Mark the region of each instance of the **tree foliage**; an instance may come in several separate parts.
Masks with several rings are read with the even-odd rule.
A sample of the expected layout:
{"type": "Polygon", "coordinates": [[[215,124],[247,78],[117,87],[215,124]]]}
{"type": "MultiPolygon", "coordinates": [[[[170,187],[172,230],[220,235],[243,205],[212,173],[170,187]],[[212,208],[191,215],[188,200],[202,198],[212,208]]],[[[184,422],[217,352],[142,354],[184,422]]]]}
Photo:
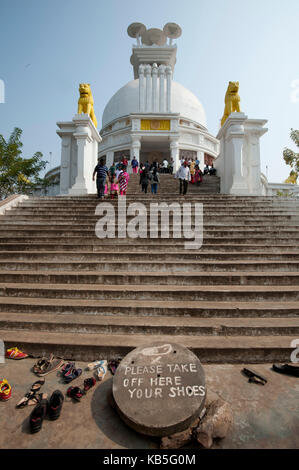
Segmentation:
{"type": "MultiPolygon", "coordinates": [[[[285,148],[283,152],[283,156],[285,163],[291,167],[291,171],[289,176],[285,182],[288,183],[296,184],[299,172],[299,153],[297,153],[287,148],[285,148]]],[[[299,130],[297,130],[291,129],[290,137],[299,149],[299,130]]]]}
{"type": "Polygon", "coordinates": [[[30,158],[22,158],[22,147],[23,145],[21,141],[22,130],[16,127],[7,141],[0,134],[0,199],[3,199],[13,194],[31,194],[36,188],[40,187],[44,188],[54,183],[53,178],[40,178],[39,175],[41,171],[46,167],[47,162],[42,160],[43,156],[41,152],[37,152],[30,158]]]}

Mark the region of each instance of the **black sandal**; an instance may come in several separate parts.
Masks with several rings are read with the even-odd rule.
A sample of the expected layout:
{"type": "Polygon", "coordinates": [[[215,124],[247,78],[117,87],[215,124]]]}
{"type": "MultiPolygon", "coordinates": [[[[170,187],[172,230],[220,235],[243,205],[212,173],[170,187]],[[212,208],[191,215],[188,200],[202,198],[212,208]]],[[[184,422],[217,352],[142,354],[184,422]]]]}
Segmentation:
{"type": "Polygon", "coordinates": [[[287,364],[281,365],[273,364],[272,369],[276,372],[283,374],[292,376],[299,377],[299,367],[297,366],[287,364]]]}
{"type": "Polygon", "coordinates": [[[64,399],[64,397],[61,391],[59,390],[55,390],[52,395],[49,402],[49,417],[51,420],[55,420],[59,418],[61,411],[64,399]]]}
{"type": "Polygon", "coordinates": [[[30,429],[31,433],[35,433],[39,431],[42,427],[43,420],[47,413],[48,408],[48,404],[47,395],[45,394],[41,394],[40,401],[36,406],[32,412],[30,416],[29,423],[30,421],[30,429]]]}
{"type": "Polygon", "coordinates": [[[69,387],[67,391],[67,396],[75,400],[80,402],[80,400],[84,394],[84,392],[78,387],[69,387]]]}
{"type": "Polygon", "coordinates": [[[94,377],[90,377],[92,378],[88,378],[84,380],[84,391],[85,393],[96,384],[96,381],[94,377]]]}

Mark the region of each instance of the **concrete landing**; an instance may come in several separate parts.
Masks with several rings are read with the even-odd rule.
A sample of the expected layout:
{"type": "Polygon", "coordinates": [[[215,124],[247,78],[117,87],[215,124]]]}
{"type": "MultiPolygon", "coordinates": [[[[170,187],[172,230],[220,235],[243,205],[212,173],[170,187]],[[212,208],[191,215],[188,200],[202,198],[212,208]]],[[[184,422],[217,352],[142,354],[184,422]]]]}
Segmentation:
{"type": "MultiPolygon", "coordinates": [[[[12,386],[12,398],[7,402],[0,402],[1,425],[4,431],[0,435],[0,448],[5,449],[152,449],[158,448],[158,440],[141,436],[123,424],[119,417],[107,402],[107,393],[112,387],[112,376],[108,373],[103,383],[98,383],[78,404],[66,397],[59,420],[52,422],[45,418],[41,432],[34,435],[30,435],[28,419],[33,407],[16,410],[15,406],[38,378],[30,370],[36,360],[28,359],[20,361],[6,360],[6,364],[0,364],[0,379],[6,378],[12,386]]],[[[240,372],[243,365],[204,365],[207,388],[229,402],[233,408],[235,424],[231,434],[225,439],[214,445],[214,448],[231,449],[250,449],[299,448],[299,379],[278,374],[270,370],[272,364],[258,364],[250,367],[265,376],[269,380],[265,387],[248,383],[246,378],[240,372]]],[[[58,388],[65,394],[69,385],[62,383],[58,373],[54,372],[45,377],[46,381],[40,391],[50,394],[58,388]]],[[[91,376],[91,372],[85,370],[87,363],[76,362],[77,367],[83,368],[83,375],[70,384],[77,386],[82,386],[84,379],[91,376]]]]}

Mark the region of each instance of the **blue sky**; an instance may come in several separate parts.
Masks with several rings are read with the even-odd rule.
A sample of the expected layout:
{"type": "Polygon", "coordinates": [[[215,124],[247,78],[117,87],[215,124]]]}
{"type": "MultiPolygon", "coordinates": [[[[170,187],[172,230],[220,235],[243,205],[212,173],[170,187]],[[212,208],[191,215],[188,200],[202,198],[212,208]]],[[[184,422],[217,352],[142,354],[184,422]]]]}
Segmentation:
{"type": "Polygon", "coordinates": [[[8,137],[15,126],[23,129],[24,156],[30,156],[36,151],[42,151],[46,160],[52,151],[51,167],[60,164],[60,140],[56,133],[56,121],[71,120],[77,109],[78,87],[79,82],[91,82],[99,128],[104,107],[112,95],[127,82],[133,79],[133,70],[130,64],[131,48],[134,40],[128,37],[126,30],[129,24],[136,21],[144,23],[148,27],[162,28],[166,22],[175,22],[181,25],[183,33],[177,41],[178,51],[174,79],[190,89],[201,100],[206,112],[209,131],[216,136],[224,107],[224,97],[228,81],[240,81],[241,110],[251,118],[267,119],[269,131],[261,140],[262,171],[266,171],[267,164],[269,180],[277,182],[283,181],[289,175],[289,168],[283,163],[282,152],[285,146],[292,146],[289,138],[290,128],[299,128],[299,39],[298,34],[299,0],[152,0],[148,2],[141,0],[84,0],[0,0],[0,78],[5,84],[5,103],[0,103],[0,134],[8,137]]]}

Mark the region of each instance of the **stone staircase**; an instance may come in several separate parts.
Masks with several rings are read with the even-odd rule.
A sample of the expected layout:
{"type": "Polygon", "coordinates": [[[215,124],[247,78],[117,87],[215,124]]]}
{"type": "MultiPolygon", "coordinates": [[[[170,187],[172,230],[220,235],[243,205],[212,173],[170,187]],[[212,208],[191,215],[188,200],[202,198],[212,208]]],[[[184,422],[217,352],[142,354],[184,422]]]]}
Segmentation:
{"type": "MultiPolygon", "coordinates": [[[[37,355],[53,353],[69,359],[91,360],[101,357],[111,358],[124,355],[133,348],[156,340],[179,342],[190,348],[205,362],[249,363],[290,360],[291,341],[299,337],[299,231],[299,200],[274,197],[239,197],[215,194],[215,187],[220,181],[211,177],[199,187],[192,187],[185,198],[179,198],[177,181],[169,175],[161,175],[161,184],[157,195],[141,194],[138,177],[132,175],[130,181],[126,203],[142,201],[148,209],[150,202],[202,202],[204,209],[204,243],[200,250],[184,250],[185,239],[129,239],[98,239],[95,235],[95,224],[99,217],[94,214],[98,202],[95,196],[30,198],[17,207],[6,212],[0,219],[0,337],[9,346],[17,346],[37,355]]],[[[118,201],[113,199],[113,203],[117,212],[118,201]]]]}

